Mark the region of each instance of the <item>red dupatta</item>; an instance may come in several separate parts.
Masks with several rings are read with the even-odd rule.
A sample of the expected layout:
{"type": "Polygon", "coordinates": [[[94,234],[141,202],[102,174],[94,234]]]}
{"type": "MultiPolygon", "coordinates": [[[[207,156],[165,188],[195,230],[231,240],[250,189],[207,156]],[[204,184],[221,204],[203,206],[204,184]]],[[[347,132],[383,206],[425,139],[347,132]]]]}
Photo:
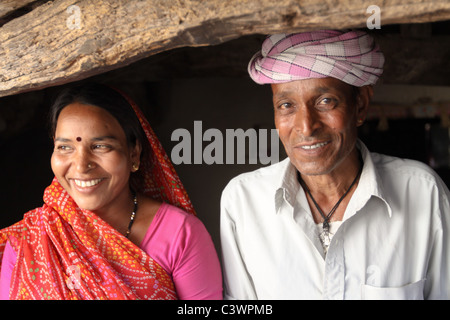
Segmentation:
{"type": "MultiPolygon", "coordinates": [[[[17,253],[17,262],[12,273],[10,299],[177,299],[176,292],[170,276],[151,257],[93,213],[79,208],[55,177],[44,193],[44,205],[25,214],[23,220],[10,227],[0,230],[0,264],[7,239],[17,253]]],[[[145,117],[133,101],[124,95],[136,113],[149,142],[152,152],[150,159],[143,159],[140,168],[143,172],[145,185],[144,194],[158,200],[168,202],[194,214],[194,210],[187,194],[168,157],[145,117]]]]}

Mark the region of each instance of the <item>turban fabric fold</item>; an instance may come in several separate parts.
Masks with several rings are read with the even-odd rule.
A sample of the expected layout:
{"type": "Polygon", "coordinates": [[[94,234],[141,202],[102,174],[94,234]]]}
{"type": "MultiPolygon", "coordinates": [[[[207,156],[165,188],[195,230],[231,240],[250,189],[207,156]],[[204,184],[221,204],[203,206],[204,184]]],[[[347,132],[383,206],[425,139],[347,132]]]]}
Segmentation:
{"type": "Polygon", "coordinates": [[[248,71],[252,79],[259,84],[280,83],[303,79],[333,77],[356,87],[375,84],[383,72],[384,56],[370,35],[365,32],[356,30],[352,31],[323,30],[310,32],[293,34],[278,34],[270,36],[263,42],[262,49],[253,56],[248,67],[248,71]]]}

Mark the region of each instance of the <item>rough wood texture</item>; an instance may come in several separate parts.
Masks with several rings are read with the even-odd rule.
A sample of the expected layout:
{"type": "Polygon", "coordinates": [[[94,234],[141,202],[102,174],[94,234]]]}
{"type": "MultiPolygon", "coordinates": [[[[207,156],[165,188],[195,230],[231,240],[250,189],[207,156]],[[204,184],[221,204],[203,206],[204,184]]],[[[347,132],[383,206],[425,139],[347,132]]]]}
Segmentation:
{"type": "Polygon", "coordinates": [[[36,0],[2,0],[0,4],[0,18],[6,16],[15,11],[35,1],[36,0]]]}
{"type": "MultiPolygon", "coordinates": [[[[28,13],[10,21],[0,28],[0,96],[8,95],[78,80],[126,65],[159,52],[181,47],[214,45],[246,35],[301,31],[314,29],[366,27],[366,22],[370,14],[366,13],[368,3],[363,0],[326,0],[322,1],[310,0],[170,0],[57,0],[47,2],[28,13]]],[[[446,0],[437,1],[427,0],[405,0],[373,1],[369,3],[381,7],[381,24],[440,21],[450,18],[450,2],[446,0]]]]}

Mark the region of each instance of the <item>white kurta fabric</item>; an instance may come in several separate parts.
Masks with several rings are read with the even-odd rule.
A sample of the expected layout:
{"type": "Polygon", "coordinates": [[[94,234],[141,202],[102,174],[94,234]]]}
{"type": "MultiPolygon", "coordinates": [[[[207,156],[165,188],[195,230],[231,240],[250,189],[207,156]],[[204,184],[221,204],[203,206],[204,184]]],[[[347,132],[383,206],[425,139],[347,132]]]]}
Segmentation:
{"type": "Polygon", "coordinates": [[[346,209],[342,223],[333,238],[325,257],[304,191],[296,179],[295,168],[288,159],[274,165],[241,175],[231,180],[223,192],[221,202],[221,235],[226,299],[448,299],[450,295],[450,224],[449,191],[441,179],[428,167],[416,161],[400,159],[368,152],[366,147],[359,141],[357,145],[362,154],[364,166],[358,185],[346,209]]]}

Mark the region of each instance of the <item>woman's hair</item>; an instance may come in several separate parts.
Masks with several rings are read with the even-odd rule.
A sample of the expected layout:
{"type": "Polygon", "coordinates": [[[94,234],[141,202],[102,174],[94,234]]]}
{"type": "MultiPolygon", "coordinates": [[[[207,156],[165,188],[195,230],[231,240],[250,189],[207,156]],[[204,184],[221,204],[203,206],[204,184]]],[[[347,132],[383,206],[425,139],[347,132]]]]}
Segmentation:
{"type": "MultiPolygon", "coordinates": [[[[119,123],[124,131],[127,141],[129,147],[134,147],[139,140],[142,147],[141,159],[150,159],[150,150],[148,141],[137,116],[127,99],[120,93],[111,87],[101,84],[89,83],[67,88],[60,92],[56,99],[50,108],[49,113],[49,119],[50,131],[52,138],[54,138],[59,115],[65,107],[73,103],[78,103],[95,106],[103,109],[110,113],[119,123]]],[[[132,188],[142,189],[143,178],[139,170],[131,176],[130,181],[132,188]]]]}

